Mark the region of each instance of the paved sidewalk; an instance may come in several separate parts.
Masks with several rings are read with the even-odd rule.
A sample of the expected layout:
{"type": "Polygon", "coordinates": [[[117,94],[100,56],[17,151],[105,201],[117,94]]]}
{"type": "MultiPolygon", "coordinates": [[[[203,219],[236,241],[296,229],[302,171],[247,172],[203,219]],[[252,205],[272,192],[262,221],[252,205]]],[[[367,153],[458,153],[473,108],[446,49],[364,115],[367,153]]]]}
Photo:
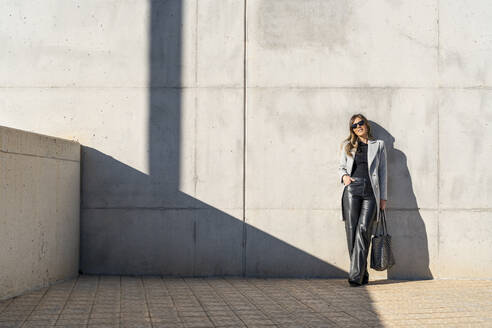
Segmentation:
{"type": "Polygon", "coordinates": [[[224,278],[172,278],[153,276],[101,276],[81,275],[76,279],[60,283],[0,302],[0,327],[170,327],[287,327],[291,328],[312,327],[492,327],[492,281],[467,280],[383,281],[370,281],[369,285],[361,287],[349,287],[345,279],[264,279],[228,277],[224,278]]]}

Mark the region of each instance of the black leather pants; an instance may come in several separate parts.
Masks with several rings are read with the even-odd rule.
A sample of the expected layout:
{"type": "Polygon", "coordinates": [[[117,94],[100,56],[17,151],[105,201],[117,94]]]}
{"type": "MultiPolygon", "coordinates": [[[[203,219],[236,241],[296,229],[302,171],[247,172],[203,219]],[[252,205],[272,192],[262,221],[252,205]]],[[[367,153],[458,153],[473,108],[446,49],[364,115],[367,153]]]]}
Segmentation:
{"type": "Polygon", "coordinates": [[[367,260],[373,227],[377,210],[376,200],[372,189],[370,180],[368,178],[352,177],[356,180],[344,187],[343,196],[343,207],[348,249],[350,256],[350,262],[349,281],[353,281],[361,284],[364,278],[368,278],[367,267],[367,260]]]}

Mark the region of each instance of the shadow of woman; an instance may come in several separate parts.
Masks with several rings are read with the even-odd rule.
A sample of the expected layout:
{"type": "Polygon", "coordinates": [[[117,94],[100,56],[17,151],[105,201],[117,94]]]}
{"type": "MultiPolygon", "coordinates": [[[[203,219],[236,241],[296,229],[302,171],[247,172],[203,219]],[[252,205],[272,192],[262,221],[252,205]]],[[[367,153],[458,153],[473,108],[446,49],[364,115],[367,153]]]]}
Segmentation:
{"type": "Polygon", "coordinates": [[[426,225],[421,215],[420,211],[413,188],[412,179],[407,164],[407,156],[400,150],[394,148],[395,138],[385,129],[375,122],[370,121],[373,134],[376,138],[384,140],[386,145],[388,166],[388,193],[387,224],[388,232],[392,238],[392,248],[396,264],[387,270],[388,279],[406,279],[410,280],[427,279],[432,279],[433,276],[429,267],[429,251],[426,225]]]}

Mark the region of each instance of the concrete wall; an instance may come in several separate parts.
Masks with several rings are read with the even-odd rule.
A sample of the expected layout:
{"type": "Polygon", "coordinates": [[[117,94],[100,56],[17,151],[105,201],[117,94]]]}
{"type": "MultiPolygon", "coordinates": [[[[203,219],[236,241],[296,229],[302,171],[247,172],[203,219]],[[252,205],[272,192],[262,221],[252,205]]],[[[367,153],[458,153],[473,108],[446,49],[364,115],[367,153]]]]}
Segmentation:
{"type": "Polygon", "coordinates": [[[238,274],[262,276],[309,276],[344,277],[349,265],[343,222],[339,220],[341,191],[336,174],[338,146],[347,133],[347,122],[352,112],[364,112],[372,122],[376,136],[385,140],[389,148],[389,227],[398,264],[387,272],[371,272],[371,277],[412,278],[492,278],[492,246],[491,175],[485,166],[490,162],[492,86],[491,9],[489,1],[380,1],[264,0],[74,1],[52,0],[43,2],[2,1],[0,29],[5,59],[0,62],[0,113],[4,124],[76,140],[83,144],[81,243],[81,270],[90,273],[152,273],[189,275],[238,274]]]}
{"type": "Polygon", "coordinates": [[[80,145],[75,142],[0,126],[0,299],[11,297],[32,289],[46,286],[54,282],[72,278],[78,274],[79,260],[79,244],[80,164],[80,145]]]}

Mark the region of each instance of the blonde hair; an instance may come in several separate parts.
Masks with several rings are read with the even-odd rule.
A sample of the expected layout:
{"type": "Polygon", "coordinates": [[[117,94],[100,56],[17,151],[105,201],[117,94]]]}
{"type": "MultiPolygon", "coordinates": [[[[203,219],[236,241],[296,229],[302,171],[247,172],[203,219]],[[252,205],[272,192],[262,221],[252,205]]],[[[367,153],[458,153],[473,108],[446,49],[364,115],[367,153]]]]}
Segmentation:
{"type": "Polygon", "coordinates": [[[351,151],[353,149],[357,149],[358,143],[358,137],[354,132],[351,126],[354,122],[356,118],[359,118],[364,121],[368,131],[368,138],[369,140],[373,140],[375,139],[372,134],[370,124],[369,122],[363,114],[357,113],[359,114],[355,114],[350,118],[348,126],[349,130],[349,135],[342,143],[342,147],[344,147],[345,151],[348,156],[352,156],[351,151]]]}

